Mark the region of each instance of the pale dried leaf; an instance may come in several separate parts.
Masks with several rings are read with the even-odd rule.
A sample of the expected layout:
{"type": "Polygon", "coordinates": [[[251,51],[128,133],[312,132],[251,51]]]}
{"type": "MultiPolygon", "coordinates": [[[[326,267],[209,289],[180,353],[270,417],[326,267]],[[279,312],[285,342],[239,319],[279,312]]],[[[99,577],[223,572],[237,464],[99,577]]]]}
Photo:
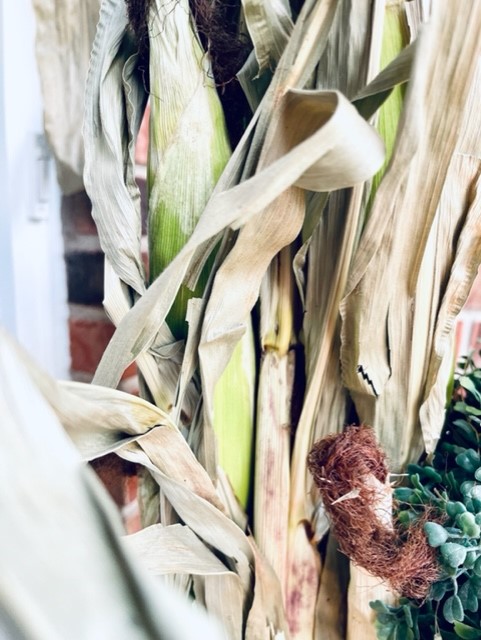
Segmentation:
{"type": "MultiPolygon", "coordinates": [[[[315,98],[322,106],[323,112],[318,120],[320,129],[313,132],[314,117],[309,117],[305,132],[307,138],[288,150],[282,138],[278,138],[272,150],[271,163],[258,174],[227,191],[213,194],[193,234],[185,246],[123,319],[105,352],[96,374],[96,382],[110,386],[116,386],[122,372],[138,355],[152,344],[182,281],[196,248],[228,226],[240,226],[263,211],[287,188],[301,178],[309,168],[315,166],[315,180],[322,180],[322,166],[329,176],[333,176],[333,165],[338,167],[335,180],[337,187],[353,184],[369,177],[380,165],[383,157],[382,146],[377,135],[357,114],[354,108],[338,93],[327,92],[324,97],[315,98]],[[365,154],[363,145],[368,145],[373,154],[365,154]],[[352,153],[357,153],[358,160],[354,163],[352,153]],[[325,109],[330,110],[330,117],[326,115],[325,109]],[[345,135],[349,126],[349,136],[345,135]],[[344,161],[347,165],[344,173],[344,161]]],[[[246,305],[236,313],[243,316],[254,304],[260,282],[254,281],[248,291],[246,305]]],[[[279,242],[281,248],[299,228],[302,221],[292,220],[279,242]]],[[[259,271],[268,258],[260,254],[254,266],[259,271]]],[[[280,135],[286,124],[278,121],[273,129],[280,135]]],[[[245,329],[236,323],[237,337],[233,337],[232,346],[245,329]]],[[[223,357],[223,366],[230,359],[223,357]]],[[[274,236],[276,230],[271,228],[270,233],[274,236]]],[[[264,215],[272,217],[272,210],[264,215]]],[[[211,310],[214,305],[211,298],[211,310]]]]}
{"type": "Polygon", "coordinates": [[[362,115],[367,118],[371,117],[386,98],[386,97],[394,87],[407,82],[410,76],[415,52],[415,42],[406,47],[368,84],[357,93],[353,99],[353,103],[362,115]]]}
{"type": "Polygon", "coordinates": [[[179,430],[166,413],[141,398],[119,391],[94,385],[75,382],[57,382],[44,373],[24,355],[23,360],[37,386],[54,411],[72,440],[84,458],[88,460],[119,450],[130,443],[137,443],[149,456],[156,468],[169,475],[200,496],[223,509],[214,487],[205,470],[199,463],[179,430]]]}
{"type": "Polygon", "coordinates": [[[218,497],[214,487],[204,468],[195,457],[185,440],[177,430],[171,431],[161,427],[152,430],[137,439],[137,444],[147,455],[156,468],[164,473],[171,479],[183,484],[182,486],[208,501],[223,512],[223,507],[218,497]]]}
{"type": "MultiPolygon", "coordinates": [[[[244,592],[248,594],[251,577],[252,554],[245,535],[222,511],[186,486],[182,481],[168,477],[150,458],[147,452],[143,451],[136,442],[125,446],[119,453],[127,459],[142,465],[150,471],[169,501],[174,507],[180,518],[204,541],[221,552],[226,558],[232,560],[232,566],[238,574],[244,586],[244,592]]],[[[153,455],[152,451],[148,452],[153,455]]]]}
{"type": "Polygon", "coordinates": [[[419,275],[428,239],[440,200],[444,182],[463,126],[463,114],[481,48],[478,32],[481,27],[481,11],[477,3],[468,3],[461,15],[449,1],[435,4],[433,18],[417,43],[414,66],[396,148],[388,171],[377,193],[373,208],[354,263],[343,304],[343,376],[352,393],[361,420],[374,425],[394,468],[406,461],[411,447],[418,448],[420,434],[418,413],[422,398],[424,380],[419,380],[417,385],[407,383],[410,373],[428,358],[432,347],[413,335],[413,307],[419,275]]]}
{"type": "Polygon", "coordinates": [[[289,371],[291,365],[290,358],[286,355],[280,358],[276,352],[267,351],[264,355],[260,366],[257,417],[256,456],[254,496],[254,535],[260,550],[279,578],[284,598],[286,593],[286,568],[290,473],[289,468],[291,431],[290,426],[290,399],[292,392],[292,377],[289,371]]]}
{"type": "Polygon", "coordinates": [[[325,48],[316,70],[314,81],[316,89],[337,89],[351,99],[365,84],[368,78],[368,69],[370,58],[375,57],[370,53],[373,43],[378,41],[378,28],[374,29],[372,22],[374,16],[377,12],[379,3],[368,0],[359,0],[355,2],[339,0],[332,25],[329,31],[325,48]]]}
{"type": "Polygon", "coordinates": [[[124,537],[123,542],[126,547],[142,564],[149,573],[156,575],[161,575],[175,573],[181,573],[203,575],[216,575],[228,573],[228,569],[202,542],[188,527],[178,524],[167,526],[157,524],[146,528],[136,533],[124,537]]]}
{"type": "Polygon", "coordinates": [[[380,578],[372,576],[366,570],[351,563],[350,570],[350,577],[348,593],[348,619],[346,640],[377,640],[377,636],[375,624],[375,620],[376,614],[368,603],[376,600],[380,600],[389,605],[395,604],[396,600],[392,593],[385,584],[383,584],[380,578]]]}
{"type": "MultiPolygon", "coordinates": [[[[182,343],[176,341],[165,322],[159,330],[156,342],[158,346],[156,355],[161,357],[156,358],[151,351],[140,354],[136,362],[151,395],[157,406],[167,411],[173,406],[177,389],[182,347],[182,343]]],[[[132,307],[132,297],[129,288],[118,276],[107,257],[104,258],[104,296],[103,305],[108,316],[116,327],[132,307]]],[[[186,393],[186,401],[190,400],[190,409],[192,404],[190,393],[186,393]]]]}
{"type": "Polygon", "coordinates": [[[218,576],[210,574],[204,577],[204,591],[205,605],[210,614],[223,622],[223,626],[225,630],[225,640],[243,640],[243,611],[245,604],[245,596],[244,587],[238,575],[231,572],[222,576],[218,576]]]}
{"type": "Polygon", "coordinates": [[[256,564],[256,579],[253,591],[253,601],[246,624],[245,635],[245,640],[289,640],[290,636],[282,603],[282,593],[278,579],[270,566],[259,552],[253,538],[248,538],[253,552],[256,564]]]}
{"type": "Polygon", "coordinates": [[[119,514],[91,470],[87,469],[10,342],[2,332],[0,336],[0,399],[2,443],[0,462],[2,517],[8,525],[4,530],[0,552],[2,575],[0,582],[0,626],[13,628],[27,638],[78,639],[101,637],[107,639],[197,638],[199,633],[219,638],[218,629],[176,596],[150,580],[121,548],[120,535],[122,531],[119,514]]]}
{"type": "Polygon", "coordinates": [[[135,58],[137,50],[134,42],[126,34],[127,21],[126,8],[123,0],[106,0],[102,5],[99,23],[94,43],[86,88],[84,132],[85,146],[85,186],[92,203],[92,214],[96,222],[102,248],[115,271],[122,281],[130,286],[140,295],[145,289],[143,263],[141,256],[141,236],[140,193],[135,181],[134,168],[134,139],[139,128],[147,97],[143,84],[135,72],[135,58]]]}
{"type": "Polygon", "coordinates": [[[100,0],[33,0],[37,23],[36,38],[36,54],[40,75],[44,109],[44,125],[48,140],[56,159],[58,180],[63,192],[69,194],[83,190],[84,145],[81,132],[84,112],[84,89],[91,49],[99,16],[100,0]]]}
{"type": "MultiPolygon", "coordinates": [[[[440,436],[443,420],[447,384],[452,356],[452,340],[456,318],[469,294],[480,264],[481,248],[481,165],[480,158],[457,156],[454,160],[452,169],[455,177],[449,181],[445,188],[439,210],[439,220],[446,220],[449,209],[454,206],[458,212],[463,209],[463,201],[467,205],[462,232],[459,237],[450,267],[449,278],[441,296],[439,309],[436,318],[432,320],[432,350],[429,361],[425,365],[425,399],[420,408],[420,417],[425,449],[431,454],[440,436]],[[468,193],[468,202],[464,199],[468,193]],[[462,175],[467,181],[461,180],[462,175]]],[[[458,216],[452,215],[453,222],[459,220],[458,216]]],[[[445,240],[453,238],[448,235],[445,240]]]]}
{"type": "Polygon", "coordinates": [[[290,637],[294,640],[302,640],[313,637],[316,617],[315,612],[321,572],[321,560],[317,549],[310,541],[306,533],[306,522],[298,522],[292,519],[289,524],[287,587],[286,615],[289,623],[290,637]]]}
{"type": "Polygon", "coordinates": [[[277,63],[281,56],[293,27],[290,12],[289,3],[282,0],[273,0],[267,3],[260,0],[242,0],[242,4],[247,27],[253,44],[258,65],[260,72],[273,66],[277,63]]]}
{"type": "Polygon", "coordinates": [[[349,560],[339,552],[337,540],[331,532],[328,539],[325,558],[323,563],[316,609],[316,620],[314,636],[315,640],[344,640],[347,614],[346,597],[349,569],[349,560]]]}

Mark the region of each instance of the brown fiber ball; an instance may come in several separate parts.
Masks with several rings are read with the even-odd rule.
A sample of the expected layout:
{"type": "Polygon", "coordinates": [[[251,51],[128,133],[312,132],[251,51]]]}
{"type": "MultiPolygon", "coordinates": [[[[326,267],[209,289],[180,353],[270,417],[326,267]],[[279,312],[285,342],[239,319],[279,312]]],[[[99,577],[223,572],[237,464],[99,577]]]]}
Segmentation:
{"type": "Polygon", "coordinates": [[[308,467],[320,491],[324,505],[328,513],[341,550],[356,564],[389,583],[390,587],[402,596],[419,599],[426,598],[431,584],[439,577],[435,551],[429,545],[422,529],[428,514],[406,529],[393,521],[391,491],[388,481],[388,470],[385,454],[377,444],[373,430],[369,426],[349,426],[344,433],[329,436],[315,443],[308,457],[308,467]]]}

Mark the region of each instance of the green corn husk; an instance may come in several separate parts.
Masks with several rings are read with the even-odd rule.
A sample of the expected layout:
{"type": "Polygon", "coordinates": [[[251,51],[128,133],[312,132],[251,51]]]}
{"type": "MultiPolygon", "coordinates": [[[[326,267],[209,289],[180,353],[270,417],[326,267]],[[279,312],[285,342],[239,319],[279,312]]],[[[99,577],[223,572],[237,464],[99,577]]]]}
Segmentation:
{"type": "MultiPolygon", "coordinates": [[[[209,60],[198,41],[189,12],[188,1],[182,1],[173,6],[157,1],[155,10],[151,12],[150,37],[150,52],[151,104],[148,178],[149,200],[149,253],[151,282],[157,277],[179,252],[190,237],[199,218],[230,155],[230,149],[222,109],[213,80],[209,60]]],[[[216,436],[218,462],[227,474],[235,494],[245,508],[249,494],[253,422],[255,367],[253,338],[251,329],[239,345],[217,385],[214,397],[214,429],[216,436]]],[[[186,322],[187,302],[193,296],[201,297],[213,264],[210,258],[199,275],[194,291],[182,284],[167,318],[167,323],[178,340],[186,337],[186,322]]],[[[206,459],[215,459],[216,453],[207,444],[206,459]]]]}
{"type": "MultiPolygon", "coordinates": [[[[202,49],[192,24],[188,1],[184,0],[170,4],[157,0],[151,10],[149,27],[150,39],[150,73],[151,91],[150,138],[148,162],[149,224],[149,241],[150,281],[154,281],[178,253],[192,234],[194,228],[230,155],[230,148],[221,105],[216,91],[208,58],[202,49]]],[[[187,326],[185,322],[187,302],[192,295],[201,296],[208,273],[205,268],[193,293],[183,284],[167,317],[167,322],[176,338],[185,338],[187,326]]]]}
{"type": "Polygon", "coordinates": [[[256,366],[253,331],[250,324],[241,341],[237,345],[227,366],[216,385],[214,393],[214,429],[217,441],[218,463],[226,472],[235,494],[244,509],[246,508],[251,488],[252,447],[253,439],[256,366]]]}
{"type": "MultiPolygon", "coordinates": [[[[385,144],[386,152],[386,158],[382,167],[372,180],[371,192],[366,211],[369,212],[373,199],[390,161],[396,139],[398,123],[403,106],[406,89],[406,84],[399,84],[392,89],[391,93],[379,110],[376,126],[385,144]]],[[[380,68],[384,69],[409,43],[409,32],[403,2],[392,2],[385,7],[384,22],[380,61],[380,68]]]]}

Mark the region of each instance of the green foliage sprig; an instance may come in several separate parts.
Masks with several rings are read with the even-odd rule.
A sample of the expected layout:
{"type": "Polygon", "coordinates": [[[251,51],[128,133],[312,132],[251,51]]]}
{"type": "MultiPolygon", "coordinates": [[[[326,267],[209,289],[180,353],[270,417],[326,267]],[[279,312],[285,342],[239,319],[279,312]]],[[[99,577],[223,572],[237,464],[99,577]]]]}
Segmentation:
{"type": "Polygon", "coordinates": [[[406,485],[395,489],[394,494],[397,504],[397,518],[407,528],[421,518],[428,518],[423,527],[430,545],[437,550],[439,566],[439,579],[432,585],[429,595],[423,602],[402,598],[397,606],[389,606],[379,600],[370,604],[376,613],[376,627],[379,640],[427,640],[431,638],[446,640],[465,639],[481,639],[481,511],[481,459],[480,450],[481,428],[481,370],[471,356],[460,359],[455,377],[452,397],[447,409],[444,429],[432,463],[412,464],[407,468],[408,481],[406,485]]]}

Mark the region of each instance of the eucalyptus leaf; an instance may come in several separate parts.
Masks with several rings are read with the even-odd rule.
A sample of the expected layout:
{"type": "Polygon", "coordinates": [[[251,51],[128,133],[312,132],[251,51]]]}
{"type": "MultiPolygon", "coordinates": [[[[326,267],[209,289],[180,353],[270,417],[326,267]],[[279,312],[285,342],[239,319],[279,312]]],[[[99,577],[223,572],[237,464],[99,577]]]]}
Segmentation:
{"type": "Polygon", "coordinates": [[[459,384],[465,389],[473,395],[475,399],[481,402],[481,396],[474,383],[468,376],[461,376],[458,380],[459,384]]]}
{"type": "Polygon", "coordinates": [[[468,480],[470,481],[465,481],[461,483],[460,489],[462,494],[467,498],[471,497],[472,490],[475,485],[475,483],[476,482],[468,480]]]}
{"type": "Polygon", "coordinates": [[[370,601],[369,606],[378,614],[384,614],[388,615],[390,614],[390,610],[384,601],[380,600],[370,601]]]}
{"type": "Polygon", "coordinates": [[[481,530],[480,526],[476,523],[474,513],[467,512],[457,516],[456,521],[458,525],[462,530],[465,535],[472,538],[480,536],[481,530]]]}
{"type": "Polygon", "coordinates": [[[466,559],[464,563],[464,568],[469,569],[473,568],[478,557],[478,553],[475,551],[471,552],[468,552],[467,555],[466,559]]]}
{"type": "Polygon", "coordinates": [[[447,592],[449,588],[451,583],[446,580],[438,581],[433,583],[431,587],[430,593],[430,597],[434,600],[440,602],[443,598],[447,592]]]}
{"type": "Polygon", "coordinates": [[[441,554],[449,566],[454,568],[458,567],[463,564],[466,558],[467,551],[466,547],[456,543],[447,542],[440,547],[441,554]]]}
{"type": "Polygon", "coordinates": [[[410,499],[413,493],[413,489],[408,487],[398,487],[394,490],[394,494],[395,498],[401,502],[409,502],[410,499]]]}
{"type": "Polygon", "coordinates": [[[474,592],[475,592],[478,599],[480,599],[481,597],[481,581],[475,572],[475,575],[471,577],[470,581],[474,592]]]}
{"type": "Polygon", "coordinates": [[[464,453],[456,455],[456,463],[461,467],[467,471],[471,473],[475,472],[479,466],[481,460],[480,459],[479,453],[471,449],[467,449],[464,453]]]}
{"type": "Polygon", "coordinates": [[[446,505],[446,511],[451,518],[454,518],[459,514],[466,512],[466,508],[464,504],[463,503],[459,501],[453,502],[454,501],[449,501],[446,505]]]}
{"type": "Polygon", "coordinates": [[[433,522],[426,522],[424,526],[424,531],[427,535],[430,546],[434,547],[438,547],[444,544],[448,539],[449,535],[445,528],[441,525],[437,523],[433,522]]]}
{"type": "Polygon", "coordinates": [[[470,580],[466,580],[462,586],[458,589],[458,595],[462,603],[464,610],[470,611],[474,613],[478,610],[478,599],[475,591],[472,587],[470,580]]]}
{"type": "Polygon", "coordinates": [[[458,638],[465,640],[475,640],[481,637],[481,629],[478,629],[464,623],[454,620],[454,629],[458,638]]]}
{"type": "Polygon", "coordinates": [[[414,625],[414,623],[410,606],[405,604],[404,606],[403,604],[403,610],[406,623],[409,628],[412,629],[414,625]]]}
{"type": "Polygon", "coordinates": [[[448,598],[445,602],[443,606],[443,614],[445,618],[448,622],[452,623],[456,620],[461,621],[464,619],[464,613],[463,606],[460,599],[457,595],[453,595],[448,598]]]}
{"type": "Polygon", "coordinates": [[[441,483],[442,481],[442,475],[436,471],[433,467],[427,465],[423,468],[422,472],[425,477],[432,481],[437,483],[441,483]]]}
{"type": "Polygon", "coordinates": [[[479,577],[481,577],[481,557],[478,557],[473,567],[473,570],[475,574],[479,577]]]}

